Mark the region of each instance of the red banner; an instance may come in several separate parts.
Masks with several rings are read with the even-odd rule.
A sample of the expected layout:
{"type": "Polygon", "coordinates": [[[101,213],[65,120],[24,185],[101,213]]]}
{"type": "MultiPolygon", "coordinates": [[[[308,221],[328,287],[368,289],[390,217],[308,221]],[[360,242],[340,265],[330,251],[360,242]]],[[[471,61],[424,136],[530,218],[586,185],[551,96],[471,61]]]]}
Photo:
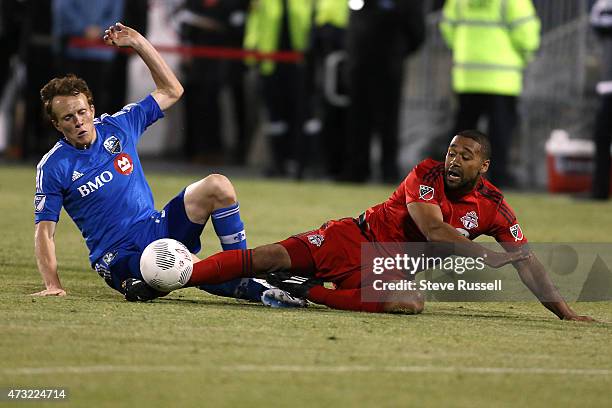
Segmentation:
{"type": "MultiPolygon", "coordinates": [[[[193,57],[216,59],[227,59],[240,60],[249,58],[259,61],[264,60],[285,63],[297,63],[303,61],[303,54],[299,52],[289,51],[285,51],[266,53],[235,48],[215,47],[193,46],[177,46],[155,45],[155,48],[161,53],[170,53],[193,57]]],[[[69,42],[69,46],[79,48],[105,48],[110,47],[100,40],[90,40],[77,37],[73,37],[69,42]]],[[[131,48],[118,48],[119,52],[130,54],[134,52],[131,48]]]]}

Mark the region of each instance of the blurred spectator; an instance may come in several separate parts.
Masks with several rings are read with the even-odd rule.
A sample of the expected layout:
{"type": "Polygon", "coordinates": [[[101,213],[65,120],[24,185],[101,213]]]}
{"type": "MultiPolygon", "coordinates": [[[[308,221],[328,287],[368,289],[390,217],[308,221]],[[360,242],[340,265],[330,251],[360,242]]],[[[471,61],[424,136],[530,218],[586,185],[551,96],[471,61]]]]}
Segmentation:
{"type": "Polygon", "coordinates": [[[23,15],[23,9],[22,2],[18,0],[1,0],[0,3],[0,98],[4,87],[10,76],[11,61],[11,57],[17,54],[20,44],[19,40],[21,31],[21,26],[23,15]]]}
{"type": "MultiPolygon", "coordinates": [[[[128,74],[128,61],[129,55],[125,52],[116,54],[112,69],[111,95],[110,100],[111,112],[115,112],[119,110],[126,104],[128,88],[127,78],[128,74]]],[[[146,37],[148,25],[148,14],[149,0],[125,0],[121,21],[125,25],[134,29],[146,37]]]]}
{"type": "Polygon", "coordinates": [[[609,198],[610,184],[610,145],[612,141],[612,0],[598,0],[591,10],[590,22],[602,41],[603,48],[602,71],[601,80],[597,85],[597,91],[600,96],[600,105],[597,113],[594,132],[594,138],[596,149],[592,193],[593,198],[604,200],[609,198]]]}
{"type": "Polygon", "coordinates": [[[513,135],[517,122],[517,97],[521,94],[522,88],[523,70],[539,46],[540,38],[540,23],[531,0],[477,0],[471,1],[447,0],[443,9],[443,19],[440,26],[444,38],[453,53],[453,67],[452,76],[453,90],[458,94],[458,109],[453,133],[467,129],[476,129],[480,117],[486,117],[488,124],[488,133],[492,146],[492,154],[489,178],[499,187],[509,187],[514,183],[508,172],[508,161],[513,135]]]}
{"type": "Polygon", "coordinates": [[[102,48],[79,48],[68,45],[71,37],[80,37],[92,40],[101,40],[104,32],[108,27],[122,19],[124,8],[124,0],[53,0],[52,9],[52,27],[54,39],[60,58],[60,73],[73,73],[87,81],[92,92],[96,97],[95,103],[97,116],[103,113],[109,113],[114,110],[111,104],[111,89],[109,85],[112,81],[113,65],[116,50],[110,47],[102,48]]]}
{"type": "Polygon", "coordinates": [[[314,23],[312,30],[310,51],[309,55],[314,61],[317,81],[315,103],[319,110],[318,114],[321,118],[322,123],[321,140],[324,164],[329,175],[334,178],[339,176],[346,158],[347,113],[348,99],[346,95],[345,78],[346,55],[345,48],[346,30],[348,23],[349,8],[347,0],[317,0],[316,5],[314,23]]]}
{"type": "Polygon", "coordinates": [[[1,2],[0,5],[0,97],[2,94],[3,88],[8,76],[10,53],[7,49],[8,44],[8,40],[6,24],[7,24],[6,9],[8,2],[1,2]]]}
{"type": "Polygon", "coordinates": [[[425,32],[423,5],[421,0],[406,1],[394,0],[370,0],[368,1],[352,1],[348,29],[347,45],[348,57],[348,84],[351,103],[348,112],[348,148],[349,156],[340,179],[344,181],[365,182],[370,176],[370,150],[372,133],[376,132],[380,138],[382,146],[381,168],[383,181],[396,183],[400,178],[397,163],[399,110],[403,79],[403,63],[405,58],[416,50],[424,42],[425,32]]]}
{"type": "MultiPolygon", "coordinates": [[[[250,135],[247,129],[246,119],[247,115],[246,111],[245,82],[246,66],[243,60],[223,60],[222,65],[223,83],[228,86],[232,99],[234,111],[234,122],[236,125],[236,131],[237,139],[232,154],[233,163],[241,165],[246,163],[251,141],[250,135]]],[[[228,17],[228,30],[226,38],[228,47],[239,49],[243,48],[246,21],[250,0],[234,0],[233,5],[231,5],[228,17]]]]}
{"type": "MultiPolygon", "coordinates": [[[[243,85],[244,63],[240,61],[194,57],[187,57],[183,62],[183,71],[185,87],[186,115],[186,137],[184,145],[184,155],[194,160],[210,163],[221,162],[224,157],[221,127],[221,119],[220,92],[226,83],[229,87],[232,95],[238,139],[238,146],[236,150],[236,162],[244,162],[248,146],[246,141],[243,85]]],[[[232,47],[241,48],[243,40],[244,28],[248,6],[248,0],[186,0],[175,17],[176,21],[181,24],[180,29],[182,43],[189,46],[232,47]]]]}
{"type": "Polygon", "coordinates": [[[40,90],[56,72],[56,62],[52,50],[51,17],[51,0],[21,0],[24,7],[24,17],[22,27],[22,60],[26,68],[26,75],[25,86],[23,90],[25,101],[25,114],[21,149],[23,158],[34,157],[39,158],[50,149],[57,140],[57,134],[48,122],[48,118],[44,112],[40,99],[40,90]]]}
{"type": "MultiPolygon", "coordinates": [[[[291,162],[295,163],[302,158],[299,151],[304,135],[303,128],[304,124],[306,99],[305,90],[305,69],[303,63],[277,63],[269,59],[259,63],[259,70],[264,102],[268,113],[268,121],[264,132],[269,145],[271,156],[266,171],[267,176],[284,176],[288,174],[291,162]]],[[[312,8],[313,4],[311,0],[253,0],[248,18],[245,39],[245,48],[265,53],[280,51],[304,51],[308,42],[311,25],[312,8]]],[[[294,176],[301,177],[302,168],[295,166],[294,176]]]]}
{"type": "Polygon", "coordinates": [[[21,156],[21,144],[22,136],[21,121],[16,123],[16,102],[23,75],[23,64],[19,63],[17,55],[21,45],[20,37],[22,32],[23,8],[20,0],[0,0],[0,153],[6,152],[7,156],[14,158],[21,156]]]}

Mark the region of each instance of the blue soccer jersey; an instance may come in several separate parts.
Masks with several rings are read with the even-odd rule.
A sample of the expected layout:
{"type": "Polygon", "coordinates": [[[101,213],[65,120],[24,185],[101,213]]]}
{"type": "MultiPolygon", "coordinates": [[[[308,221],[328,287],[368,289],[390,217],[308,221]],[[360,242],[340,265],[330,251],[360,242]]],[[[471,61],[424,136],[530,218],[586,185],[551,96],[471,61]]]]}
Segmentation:
{"type": "Polygon", "coordinates": [[[82,233],[90,253],[89,259],[92,263],[99,258],[109,249],[129,240],[130,231],[155,214],[153,195],[144,175],[136,148],[138,140],[147,127],[163,116],[162,110],[151,95],[137,103],[128,105],[113,115],[104,114],[94,120],[97,137],[89,149],[79,150],[62,139],[43,157],[37,166],[35,203],[35,223],[46,220],[58,222],[62,205],[82,233]]]}

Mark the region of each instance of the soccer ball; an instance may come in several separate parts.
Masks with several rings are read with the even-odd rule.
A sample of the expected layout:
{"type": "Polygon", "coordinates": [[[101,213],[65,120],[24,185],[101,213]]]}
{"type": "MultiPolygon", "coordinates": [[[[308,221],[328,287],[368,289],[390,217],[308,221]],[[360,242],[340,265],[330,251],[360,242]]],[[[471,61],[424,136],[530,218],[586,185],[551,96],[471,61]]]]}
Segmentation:
{"type": "Polygon", "coordinates": [[[183,287],[189,280],[191,276],[193,268],[193,263],[190,252],[182,243],[173,239],[163,238],[152,242],[146,247],[141,256],[140,261],[140,271],[146,283],[155,289],[164,292],[168,292],[183,287]]]}

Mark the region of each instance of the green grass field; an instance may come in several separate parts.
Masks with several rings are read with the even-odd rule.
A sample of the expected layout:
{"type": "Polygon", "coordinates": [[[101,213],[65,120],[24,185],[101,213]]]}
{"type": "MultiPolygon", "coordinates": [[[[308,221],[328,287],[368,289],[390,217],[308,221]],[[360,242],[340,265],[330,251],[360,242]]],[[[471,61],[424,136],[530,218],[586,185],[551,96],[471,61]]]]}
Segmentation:
{"type": "MultiPolygon", "coordinates": [[[[420,316],[379,315],[338,311],[316,306],[301,310],[269,309],[258,305],[214,297],[190,288],[148,304],[127,303],[88,267],[86,247],[72,221],[63,213],[56,235],[60,275],[69,295],[64,298],[35,298],[27,295],[43,288],[33,258],[33,213],[34,168],[4,167],[0,169],[0,281],[0,388],[67,388],[68,400],[50,405],[86,407],[275,406],[377,407],[426,406],[500,407],[509,406],[612,406],[612,324],[612,303],[575,303],[575,309],[602,321],[592,324],[559,321],[538,303],[429,303],[420,316]]],[[[326,219],[354,215],[391,194],[392,186],[344,186],[310,183],[299,184],[235,179],[251,247],[319,226],[326,219]]],[[[583,202],[537,194],[509,194],[507,199],[516,210],[526,235],[533,242],[611,242],[612,204],[583,202]]],[[[158,208],[198,176],[169,176],[150,174],[158,208]]],[[[208,226],[204,238],[205,255],[219,251],[218,241],[208,226]]],[[[0,402],[0,406],[31,406],[35,404],[0,402]]]]}

